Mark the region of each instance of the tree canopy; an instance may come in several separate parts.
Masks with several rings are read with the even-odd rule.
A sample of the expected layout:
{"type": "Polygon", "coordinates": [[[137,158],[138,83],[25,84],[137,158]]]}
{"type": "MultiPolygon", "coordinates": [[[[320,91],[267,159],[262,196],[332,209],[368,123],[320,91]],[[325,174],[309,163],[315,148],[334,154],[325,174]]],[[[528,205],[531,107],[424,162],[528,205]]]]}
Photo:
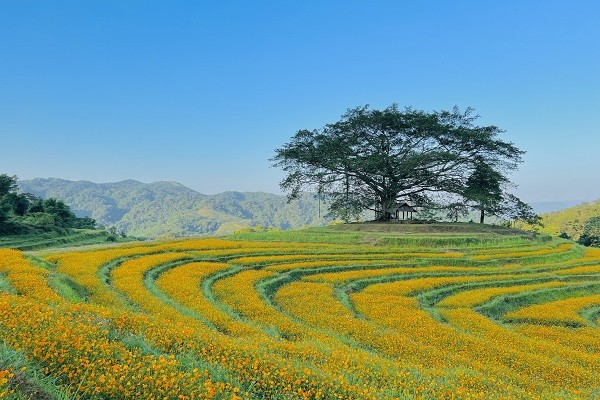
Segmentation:
{"type": "Polygon", "coordinates": [[[497,137],[505,131],[495,126],[479,126],[474,123],[478,118],[470,107],[462,113],[456,106],[452,111],[427,112],[410,108],[401,109],[394,104],[382,111],[365,106],[350,109],[336,122],[315,130],[299,130],[290,141],[275,151],[275,155],[271,160],[274,166],[282,168],[286,175],[280,186],[289,193],[288,198],[293,199],[302,191],[311,191],[326,195],[330,200],[330,210],[334,216],[348,219],[366,210],[372,210],[382,217],[399,201],[419,206],[435,204],[456,204],[457,198],[468,199],[475,209],[483,204],[487,208],[506,199],[499,187],[508,182],[507,174],[516,169],[524,153],[513,144],[497,137]],[[484,200],[481,193],[493,186],[494,195],[484,200]]]}
{"type": "Polygon", "coordinates": [[[56,231],[63,232],[71,228],[85,228],[92,229],[96,228],[96,222],[87,216],[79,218],[74,215],[69,206],[60,200],[52,198],[42,199],[28,193],[18,193],[17,177],[4,174],[0,174],[0,234],[19,234],[23,233],[56,231]]]}
{"type": "Polygon", "coordinates": [[[585,223],[583,232],[577,241],[580,244],[587,246],[600,247],[600,216],[597,216],[590,219],[585,223]]]}
{"type": "Polygon", "coordinates": [[[474,170],[468,178],[464,189],[462,195],[469,205],[480,212],[480,222],[483,223],[485,218],[486,212],[493,215],[499,211],[503,197],[502,185],[508,180],[503,175],[488,165],[483,161],[478,159],[475,163],[474,170]]]}

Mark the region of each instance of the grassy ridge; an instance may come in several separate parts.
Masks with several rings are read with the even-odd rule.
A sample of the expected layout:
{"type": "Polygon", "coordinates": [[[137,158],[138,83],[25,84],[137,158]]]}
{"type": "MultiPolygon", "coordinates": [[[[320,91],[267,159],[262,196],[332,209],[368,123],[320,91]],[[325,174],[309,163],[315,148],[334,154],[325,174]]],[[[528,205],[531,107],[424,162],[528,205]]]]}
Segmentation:
{"type": "MultiPolygon", "coordinates": [[[[383,223],[357,223],[355,224],[343,224],[289,231],[271,230],[255,232],[241,232],[226,236],[234,240],[244,240],[325,243],[401,246],[453,246],[458,247],[496,244],[505,246],[530,243],[535,234],[516,229],[490,225],[483,225],[466,223],[405,224],[383,223]]],[[[547,235],[535,239],[545,241],[551,240],[547,235]]]]}
{"type": "Polygon", "coordinates": [[[43,233],[24,235],[20,235],[0,236],[0,248],[11,248],[25,251],[30,250],[35,250],[47,248],[75,246],[98,244],[106,243],[109,236],[107,232],[100,230],[85,230],[72,230],[69,234],[53,233],[43,233]]]}

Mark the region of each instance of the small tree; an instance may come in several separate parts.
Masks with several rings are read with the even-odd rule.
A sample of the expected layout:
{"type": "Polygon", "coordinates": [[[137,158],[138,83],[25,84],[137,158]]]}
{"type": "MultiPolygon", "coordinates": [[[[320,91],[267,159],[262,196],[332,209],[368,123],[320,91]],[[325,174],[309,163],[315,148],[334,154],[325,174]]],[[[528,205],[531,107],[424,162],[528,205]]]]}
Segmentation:
{"type": "Polygon", "coordinates": [[[12,211],[16,216],[24,216],[27,212],[29,207],[30,201],[27,194],[19,194],[15,192],[12,192],[4,195],[2,199],[3,203],[8,204],[12,211]]]}
{"type": "Polygon", "coordinates": [[[580,244],[587,246],[600,247],[600,216],[592,218],[585,223],[584,227],[584,231],[577,241],[580,244]]]}
{"type": "Polygon", "coordinates": [[[73,226],[75,222],[76,218],[70,209],[71,208],[62,201],[53,198],[49,198],[45,200],[44,199],[43,204],[44,212],[53,215],[55,219],[57,224],[62,228],[68,228],[73,226]]]}
{"type": "Polygon", "coordinates": [[[63,231],[57,229],[57,225],[54,216],[48,213],[42,212],[34,212],[26,215],[23,219],[23,223],[33,227],[37,230],[48,231],[63,231]]]}
{"type": "Polygon", "coordinates": [[[0,198],[10,193],[16,192],[18,188],[17,181],[18,178],[15,176],[10,176],[6,174],[0,174],[0,198]]]}
{"type": "Polygon", "coordinates": [[[95,220],[89,217],[78,217],[80,218],[75,218],[74,227],[74,228],[83,229],[95,229],[97,228],[95,220]]]}
{"type": "Polygon", "coordinates": [[[4,203],[0,203],[0,232],[3,232],[5,229],[5,225],[8,221],[10,216],[11,210],[11,208],[9,204],[4,203]]]}
{"type": "Polygon", "coordinates": [[[584,228],[584,233],[591,236],[596,236],[600,237],[600,216],[597,216],[590,219],[585,223],[584,228]]]}
{"type": "Polygon", "coordinates": [[[480,223],[484,223],[485,214],[496,214],[500,209],[503,198],[503,192],[501,187],[507,180],[503,175],[495,170],[482,159],[478,158],[476,162],[474,170],[467,180],[465,189],[462,193],[468,204],[472,207],[480,212],[480,223]]]}
{"type": "Polygon", "coordinates": [[[12,221],[16,211],[20,211],[20,199],[16,192],[18,188],[17,183],[17,176],[10,176],[6,174],[0,174],[0,233],[15,233],[18,229],[18,225],[14,224],[12,221]],[[16,210],[17,206],[19,210],[16,210]]]}
{"type": "Polygon", "coordinates": [[[578,243],[585,246],[594,247],[600,247],[600,237],[591,235],[585,233],[580,236],[581,237],[577,240],[577,244],[578,243]]]}

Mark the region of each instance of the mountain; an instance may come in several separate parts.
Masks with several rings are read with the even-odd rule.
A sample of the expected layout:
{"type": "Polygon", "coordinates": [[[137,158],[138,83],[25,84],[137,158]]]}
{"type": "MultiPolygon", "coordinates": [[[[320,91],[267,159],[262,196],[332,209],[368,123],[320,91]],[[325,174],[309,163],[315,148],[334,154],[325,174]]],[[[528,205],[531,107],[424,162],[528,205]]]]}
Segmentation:
{"type": "Polygon", "coordinates": [[[306,194],[288,204],[285,196],[261,192],[226,192],[214,195],[201,194],[177,182],[165,182],[143,183],[132,179],[113,183],[95,183],[87,181],[72,181],[55,178],[37,178],[19,181],[20,190],[43,198],[54,197],[62,200],[69,205],[77,216],[91,216],[101,225],[111,226],[130,235],[151,238],[166,236],[180,236],[204,234],[228,234],[239,228],[253,226],[275,227],[283,229],[325,224],[326,220],[319,217],[318,202],[312,195],[306,194]]]}
{"type": "Polygon", "coordinates": [[[554,235],[558,235],[563,232],[576,239],[583,233],[587,222],[592,218],[600,216],[600,199],[595,201],[585,203],[559,211],[554,212],[541,215],[543,220],[544,227],[539,230],[554,235]]]}

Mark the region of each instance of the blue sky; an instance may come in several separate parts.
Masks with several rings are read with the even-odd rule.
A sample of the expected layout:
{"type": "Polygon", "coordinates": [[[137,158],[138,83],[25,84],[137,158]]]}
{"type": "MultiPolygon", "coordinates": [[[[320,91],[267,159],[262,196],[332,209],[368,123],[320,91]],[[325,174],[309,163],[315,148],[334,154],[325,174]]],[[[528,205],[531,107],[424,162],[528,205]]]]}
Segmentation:
{"type": "Polygon", "coordinates": [[[337,120],[347,108],[368,104],[380,109],[394,103],[426,110],[474,107],[481,116],[480,124],[495,124],[506,130],[504,137],[528,152],[513,180],[520,186],[515,192],[528,202],[600,198],[600,1],[260,1],[199,2],[195,1],[44,1],[0,0],[0,171],[23,178],[48,177],[106,182],[132,178],[143,181],[174,180],[206,194],[229,190],[277,192],[282,173],[270,167],[268,158],[299,129],[312,129],[337,120]]]}

